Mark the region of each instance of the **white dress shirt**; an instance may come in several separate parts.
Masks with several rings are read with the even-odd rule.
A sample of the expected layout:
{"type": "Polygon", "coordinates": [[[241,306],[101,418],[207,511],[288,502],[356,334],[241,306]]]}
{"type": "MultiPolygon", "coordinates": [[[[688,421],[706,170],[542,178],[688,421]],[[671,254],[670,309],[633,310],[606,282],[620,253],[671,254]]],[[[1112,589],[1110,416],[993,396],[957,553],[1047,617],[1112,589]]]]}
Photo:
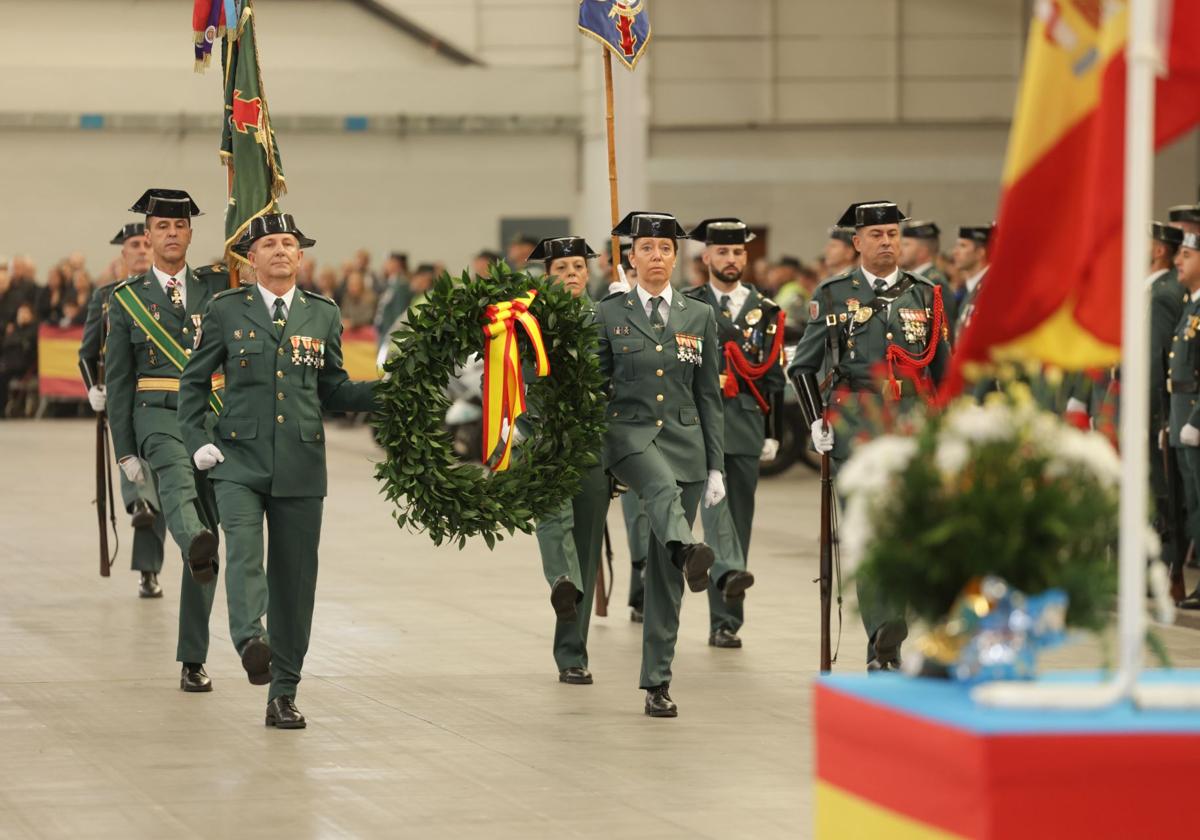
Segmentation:
{"type": "Polygon", "coordinates": [[[986,274],[988,269],[986,267],[966,280],[964,284],[966,292],[968,295],[974,291],[986,274]]]}
{"type": "Polygon", "coordinates": [[[290,311],[296,288],[295,284],[285,293],[281,296],[278,296],[268,290],[259,282],[257,287],[267,307],[268,316],[272,319],[274,318],[274,310],[275,300],[281,297],[284,303],[284,318],[286,319],[290,311]]]}
{"type": "MultiPolygon", "coordinates": [[[[865,279],[874,292],[877,281],[882,280],[884,284],[884,291],[890,290],[898,281],[900,276],[900,272],[899,268],[895,269],[891,274],[885,277],[881,277],[873,274],[864,267],[861,268],[865,279]]],[[[887,305],[887,312],[890,317],[891,303],[890,300],[887,305]]]]}
{"type": "MultiPolygon", "coordinates": [[[[659,307],[659,313],[664,325],[668,322],[673,296],[673,289],[669,282],[659,295],[663,299],[663,303],[659,307]]],[[[640,285],[637,285],[637,293],[648,318],[652,318],[652,313],[653,307],[651,303],[651,299],[653,295],[640,285]]]]}
{"type": "Polygon", "coordinates": [[[167,298],[170,299],[171,295],[167,285],[171,280],[175,280],[179,282],[179,288],[184,307],[186,308],[187,294],[186,282],[187,274],[187,266],[185,264],[176,275],[170,275],[159,269],[156,265],[152,266],[152,270],[162,289],[167,298]]]}
{"type": "Polygon", "coordinates": [[[750,293],[749,287],[739,281],[731,291],[727,292],[723,292],[714,285],[710,284],[710,289],[719,305],[722,297],[727,295],[730,299],[730,303],[727,309],[729,313],[730,319],[736,321],[750,293]]]}

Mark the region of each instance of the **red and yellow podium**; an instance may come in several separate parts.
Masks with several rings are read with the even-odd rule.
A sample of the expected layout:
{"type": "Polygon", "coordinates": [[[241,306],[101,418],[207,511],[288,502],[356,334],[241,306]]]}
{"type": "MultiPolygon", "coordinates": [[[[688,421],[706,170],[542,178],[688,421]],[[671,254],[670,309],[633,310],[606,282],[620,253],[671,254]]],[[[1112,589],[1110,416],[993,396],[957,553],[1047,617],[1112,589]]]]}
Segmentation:
{"type": "MultiPolygon", "coordinates": [[[[816,836],[822,840],[946,840],[962,838],[1051,838],[1055,840],[1175,836],[1191,824],[1197,787],[1200,783],[1200,713],[1180,711],[1138,711],[1129,703],[1098,711],[1005,710],[976,706],[961,684],[886,674],[875,676],[830,676],[817,679],[814,691],[816,836]]],[[[1148,672],[1142,679],[1200,682],[1200,671],[1148,672]]],[[[1051,675],[1048,679],[1099,680],[1098,674],[1051,675]]]]}

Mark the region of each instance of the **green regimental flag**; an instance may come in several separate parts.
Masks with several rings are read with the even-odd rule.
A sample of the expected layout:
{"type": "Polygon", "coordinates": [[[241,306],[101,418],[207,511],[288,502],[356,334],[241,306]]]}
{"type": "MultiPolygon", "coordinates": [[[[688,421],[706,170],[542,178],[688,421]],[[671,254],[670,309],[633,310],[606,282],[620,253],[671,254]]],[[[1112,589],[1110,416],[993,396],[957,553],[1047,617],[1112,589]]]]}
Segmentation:
{"type": "Polygon", "coordinates": [[[227,259],[246,263],[245,259],[231,251],[233,244],[239,239],[252,218],[271,212],[278,212],[277,199],[286,189],[279,151],[271,125],[258,59],[252,0],[246,0],[239,12],[237,26],[227,26],[222,53],[224,74],[224,121],[221,151],[222,160],[230,168],[231,187],[225,222],[225,250],[227,259]]]}

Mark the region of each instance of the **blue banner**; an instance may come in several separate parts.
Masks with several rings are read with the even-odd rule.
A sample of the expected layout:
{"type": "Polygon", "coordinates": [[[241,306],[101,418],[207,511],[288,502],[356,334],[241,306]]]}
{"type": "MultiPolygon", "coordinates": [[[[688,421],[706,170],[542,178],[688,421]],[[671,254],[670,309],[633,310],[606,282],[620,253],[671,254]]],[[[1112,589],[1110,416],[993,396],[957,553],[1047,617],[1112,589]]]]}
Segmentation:
{"type": "Polygon", "coordinates": [[[585,34],[597,39],[632,71],[644,52],[652,36],[651,24],[645,7],[647,0],[628,0],[621,2],[614,0],[580,0],[579,20],[578,27],[585,34]]]}

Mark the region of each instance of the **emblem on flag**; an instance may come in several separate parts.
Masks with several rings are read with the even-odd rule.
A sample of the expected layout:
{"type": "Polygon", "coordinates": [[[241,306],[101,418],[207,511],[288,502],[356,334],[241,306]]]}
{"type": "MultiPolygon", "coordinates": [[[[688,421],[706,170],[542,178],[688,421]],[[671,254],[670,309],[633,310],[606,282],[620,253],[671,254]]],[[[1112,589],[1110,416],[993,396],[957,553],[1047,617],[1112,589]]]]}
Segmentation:
{"type": "Polygon", "coordinates": [[[652,31],[644,0],[628,0],[622,3],[615,0],[580,0],[578,29],[585,34],[598,40],[632,71],[651,39],[652,31]]]}

